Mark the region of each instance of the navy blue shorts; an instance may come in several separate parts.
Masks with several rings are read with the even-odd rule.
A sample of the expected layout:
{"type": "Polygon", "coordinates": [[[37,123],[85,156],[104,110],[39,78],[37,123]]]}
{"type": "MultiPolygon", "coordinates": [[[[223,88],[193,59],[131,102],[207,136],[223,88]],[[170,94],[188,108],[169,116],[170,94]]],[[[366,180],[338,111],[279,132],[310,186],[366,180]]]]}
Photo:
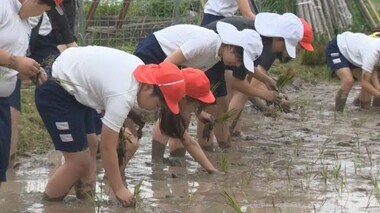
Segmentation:
{"type": "Polygon", "coordinates": [[[56,150],[67,152],[77,152],[85,150],[88,146],[87,136],[85,135],[95,133],[95,121],[94,119],[97,113],[94,109],[88,107],[80,103],[71,95],[58,83],[52,80],[49,80],[40,86],[36,87],[35,97],[36,107],[53,141],[56,150]]]}
{"type": "Polygon", "coordinates": [[[15,89],[12,94],[8,97],[9,103],[10,106],[18,110],[19,111],[21,111],[21,81],[18,77],[15,89]]]}
{"type": "MultiPolygon", "coordinates": [[[[146,64],[158,64],[162,62],[166,59],[166,55],[163,51],[156,38],[153,34],[149,35],[149,36],[139,43],[134,54],[134,55],[138,57],[146,64]]],[[[207,71],[205,73],[210,81],[211,85],[218,85],[216,89],[213,91],[214,97],[219,97],[226,96],[227,94],[226,84],[224,76],[224,66],[223,62],[219,62],[207,71]]]]}
{"type": "Polygon", "coordinates": [[[201,26],[204,26],[215,21],[221,20],[222,19],[226,17],[222,16],[218,16],[210,14],[204,13],[203,16],[202,23],[201,21],[201,26]]]}
{"type": "Polygon", "coordinates": [[[146,64],[158,64],[162,62],[166,59],[167,56],[162,49],[154,34],[151,34],[139,43],[134,53],[133,54],[138,57],[146,64]]]}
{"type": "Polygon", "coordinates": [[[335,75],[335,73],[338,69],[345,68],[350,68],[351,70],[357,68],[359,68],[358,67],[354,65],[345,58],[341,53],[338,47],[336,38],[335,38],[329,42],[326,47],[326,60],[328,64],[330,67],[330,73],[331,75],[335,75]]]}
{"type": "Polygon", "coordinates": [[[10,150],[11,136],[11,123],[10,110],[10,106],[8,101],[8,97],[0,97],[0,182],[5,182],[6,180],[6,173],[8,166],[9,154],[10,150]]]}
{"type": "Polygon", "coordinates": [[[223,62],[221,61],[220,61],[208,70],[205,73],[208,78],[210,82],[211,87],[213,91],[211,92],[213,93],[215,97],[223,97],[227,95],[227,90],[225,78],[225,72],[226,68],[223,62]]]}
{"type": "Polygon", "coordinates": [[[102,126],[103,124],[101,120],[102,116],[103,117],[102,113],[95,112],[97,113],[95,114],[94,115],[94,119],[95,133],[98,135],[102,134],[101,133],[102,126]]]}

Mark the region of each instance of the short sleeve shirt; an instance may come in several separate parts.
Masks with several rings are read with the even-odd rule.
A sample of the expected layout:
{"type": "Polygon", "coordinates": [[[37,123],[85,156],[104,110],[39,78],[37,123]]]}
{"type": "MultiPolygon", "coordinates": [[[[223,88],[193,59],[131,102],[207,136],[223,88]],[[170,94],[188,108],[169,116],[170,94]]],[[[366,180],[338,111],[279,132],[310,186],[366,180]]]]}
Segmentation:
{"type": "Polygon", "coordinates": [[[208,0],[205,5],[204,8],[204,13],[210,14],[218,16],[231,17],[237,12],[238,8],[238,6],[236,0],[208,0]]]}
{"type": "MultiPolygon", "coordinates": [[[[272,49],[271,42],[266,42],[264,38],[263,41],[263,51],[259,58],[254,61],[255,66],[259,65],[264,68],[264,69],[269,70],[272,65],[277,57],[275,53],[272,52],[272,49]]],[[[219,21],[222,21],[231,24],[237,28],[240,31],[244,29],[251,29],[255,30],[254,21],[250,19],[243,18],[237,17],[233,17],[229,18],[225,18],[219,21]]],[[[248,72],[243,65],[240,67],[232,67],[233,72],[233,76],[236,78],[243,80],[246,76],[248,72]]],[[[206,27],[206,28],[214,30],[216,33],[216,25],[217,21],[204,26],[206,27]]]]}
{"type": "MultiPolygon", "coordinates": [[[[27,20],[21,20],[18,14],[21,4],[18,0],[2,0],[0,8],[0,49],[1,49],[16,56],[25,56],[28,47],[31,28],[27,20]]],[[[14,91],[16,84],[18,71],[11,69],[4,66],[0,66],[0,97],[7,97],[14,91]]]]}
{"type": "Polygon", "coordinates": [[[139,84],[132,74],[137,66],[144,64],[139,58],[131,54],[112,48],[96,46],[89,46],[85,47],[76,47],[70,48],[63,52],[55,61],[52,68],[52,75],[60,80],[64,80],[62,84],[63,88],[76,98],[76,100],[82,104],[97,110],[105,111],[105,115],[102,119],[102,123],[118,133],[129,112],[132,108],[136,101],[139,84]]]}
{"type": "Polygon", "coordinates": [[[219,49],[222,43],[219,35],[212,31],[199,26],[193,25],[174,25],[155,32],[154,34],[164,53],[168,56],[174,53],[174,52],[180,48],[186,60],[182,65],[183,66],[197,68],[206,71],[220,61],[221,59],[218,55],[219,49]]]}
{"type": "Polygon", "coordinates": [[[368,72],[372,72],[375,66],[380,64],[380,39],[376,38],[360,33],[345,32],[338,35],[337,40],[338,47],[340,51],[347,60],[357,67],[361,67],[364,71],[368,72]]]}

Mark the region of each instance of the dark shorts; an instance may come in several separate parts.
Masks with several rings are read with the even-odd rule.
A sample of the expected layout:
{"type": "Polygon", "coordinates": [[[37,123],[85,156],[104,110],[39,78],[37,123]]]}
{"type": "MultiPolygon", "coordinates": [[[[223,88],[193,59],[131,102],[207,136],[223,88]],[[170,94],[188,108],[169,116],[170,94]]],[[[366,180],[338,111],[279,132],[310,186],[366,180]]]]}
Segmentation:
{"type": "Polygon", "coordinates": [[[212,91],[215,97],[222,97],[227,95],[227,90],[225,78],[225,70],[226,68],[222,61],[221,61],[205,72],[205,73],[208,78],[209,79],[212,91]]]}
{"type": "Polygon", "coordinates": [[[338,69],[345,68],[350,68],[351,70],[357,68],[359,68],[358,67],[354,65],[345,58],[341,53],[338,47],[336,38],[332,39],[327,45],[326,50],[326,60],[327,62],[330,67],[330,74],[333,76],[338,69]]]}
{"type": "Polygon", "coordinates": [[[210,14],[204,13],[203,16],[202,23],[201,21],[201,26],[204,26],[215,21],[221,20],[222,19],[226,17],[222,16],[218,16],[210,14]]]}
{"type": "MultiPolygon", "coordinates": [[[[156,38],[153,34],[151,34],[137,45],[136,51],[133,54],[138,57],[146,64],[158,64],[162,62],[166,59],[166,55],[163,51],[156,38]]],[[[226,96],[227,94],[226,81],[225,83],[224,72],[225,67],[223,62],[219,62],[219,63],[215,65],[207,71],[205,73],[210,81],[211,85],[218,85],[213,92],[215,97],[219,97],[226,96]]]]}
{"type": "Polygon", "coordinates": [[[133,54],[138,57],[146,64],[158,64],[162,62],[166,59],[166,55],[163,51],[159,43],[153,33],[139,43],[134,53],[133,54]]]}
{"type": "Polygon", "coordinates": [[[21,81],[18,77],[15,89],[12,94],[8,97],[10,107],[12,107],[18,110],[19,111],[21,111],[21,81]]]}
{"type": "Polygon", "coordinates": [[[103,124],[101,120],[102,116],[103,117],[102,113],[95,112],[97,113],[95,114],[94,115],[94,119],[95,133],[98,135],[102,134],[101,133],[101,131],[103,124]]]}
{"type": "Polygon", "coordinates": [[[9,104],[8,99],[7,97],[0,97],[0,182],[5,182],[6,180],[6,173],[8,166],[9,154],[10,150],[11,136],[11,125],[10,108],[9,104]]]}
{"type": "Polygon", "coordinates": [[[56,150],[67,152],[77,152],[85,150],[88,146],[87,136],[85,135],[95,133],[95,117],[97,112],[93,109],[81,104],[60,85],[56,82],[52,80],[47,80],[43,85],[36,87],[35,97],[36,107],[53,141],[56,150]]]}

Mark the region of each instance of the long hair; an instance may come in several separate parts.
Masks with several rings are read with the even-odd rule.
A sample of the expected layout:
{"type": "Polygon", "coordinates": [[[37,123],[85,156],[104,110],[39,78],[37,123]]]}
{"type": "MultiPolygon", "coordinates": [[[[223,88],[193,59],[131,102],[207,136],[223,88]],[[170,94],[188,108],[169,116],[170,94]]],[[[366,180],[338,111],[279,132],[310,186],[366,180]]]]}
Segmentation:
{"type": "Polygon", "coordinates": [[[183,136],[186,128],[184,119],[180,116],[180,114],[177,115],[172,113],[166,104],[165,99],[162,92],[159,87],[160,86],[154,85],[153,87],[153,91],[152,96],[158,96],[162,104],[158,115],[159,119],[159,125],[160,129],[163,134],[173,138],[177,138],[183,140],[183,136]]]}

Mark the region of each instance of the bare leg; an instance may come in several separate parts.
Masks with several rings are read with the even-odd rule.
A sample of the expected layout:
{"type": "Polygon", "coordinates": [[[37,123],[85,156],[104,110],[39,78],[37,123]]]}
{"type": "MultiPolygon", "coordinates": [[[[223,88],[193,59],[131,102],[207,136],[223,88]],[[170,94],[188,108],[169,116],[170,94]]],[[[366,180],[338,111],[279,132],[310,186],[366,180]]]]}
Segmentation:
{"type": "Polygon", "coordinates": [[[58,201],[63,199],[67,194],[75,183],[84,175],[88,172],[91,162],[91,158],[89,149],[79,152],[69,153],[71,152],[62,152],[65,160],[65,163],[57,169],[49,180],[44,193],[44,199],[50,201],[58,201]]]}
{"type": "Polygon", "coordinates": [[[96,168],[97,170],[96,161],[96,156],[98,148],[98,139],[95,133],[91,134],[87,134],[87,137],[90,154],[90,160],[91,160],[89,168],[81,178],[76,184],[75,187],[76,195],[78,199],[84,199],[89,198],[89,196],[95,193],[96,181],[96,168]]]}
{"type": "Polygon", "coordinates": [[[163,158],[166,147],[166,145],[169,139],[169,137],[162,134],[160,130],[158,121],[156,121],[153,126],[152,139],[152,153],[151,151],[152,157],[152,162],[157,163],[161,163],[163,162],[163,158]]]}
{"type": "Polygon", "coordinates": [[[348,68],[342,68],[336,71],[337,76],[340,78],[341,83],[341,87],[338,91],[335,100],[335,110],[338,111],[343,111],[343,110],[345,106],[348,95],[353,85],[354,81],[353,76],[350,69],[348,68]]]}
{"type": "MultiPolygon", "coordinates": [[[[173,157],[185,157],[186,151],[186,150],[181,141],[182,140],[171,138],[169,140],[169,144],[170,156],[173,157]]],[[[185,122],[186,130],[188,130],[191,118],[191,112],[195,111],[196,110],[193,106],[192,104],[186,105],[185,103],[185,106],[181,107],[181,115],[185,122]]]]}
{"type": "Polygon", "coordinates": [[[120,172],[122,179],[125,179],[125,170],[126,166],[131,159],[134,155],[139,147],[139,143],[136,130],[132,124],[131,121],[128,121],[125,130],[124,134],[127,139],[125,142],[126,148],[126,152],[124,158],[122,162],[119,162],[120,168],[120,172]]]}
{"type": "Polygon", "coordinates": [[[14,164],[15,156],[17,150],[17,146],[19,138],[18,124],[19,124],[20,111],[13,107],[10,107],[11,117],[11,142],[10,151],[8,168],[13,168],[14,164]]]}

